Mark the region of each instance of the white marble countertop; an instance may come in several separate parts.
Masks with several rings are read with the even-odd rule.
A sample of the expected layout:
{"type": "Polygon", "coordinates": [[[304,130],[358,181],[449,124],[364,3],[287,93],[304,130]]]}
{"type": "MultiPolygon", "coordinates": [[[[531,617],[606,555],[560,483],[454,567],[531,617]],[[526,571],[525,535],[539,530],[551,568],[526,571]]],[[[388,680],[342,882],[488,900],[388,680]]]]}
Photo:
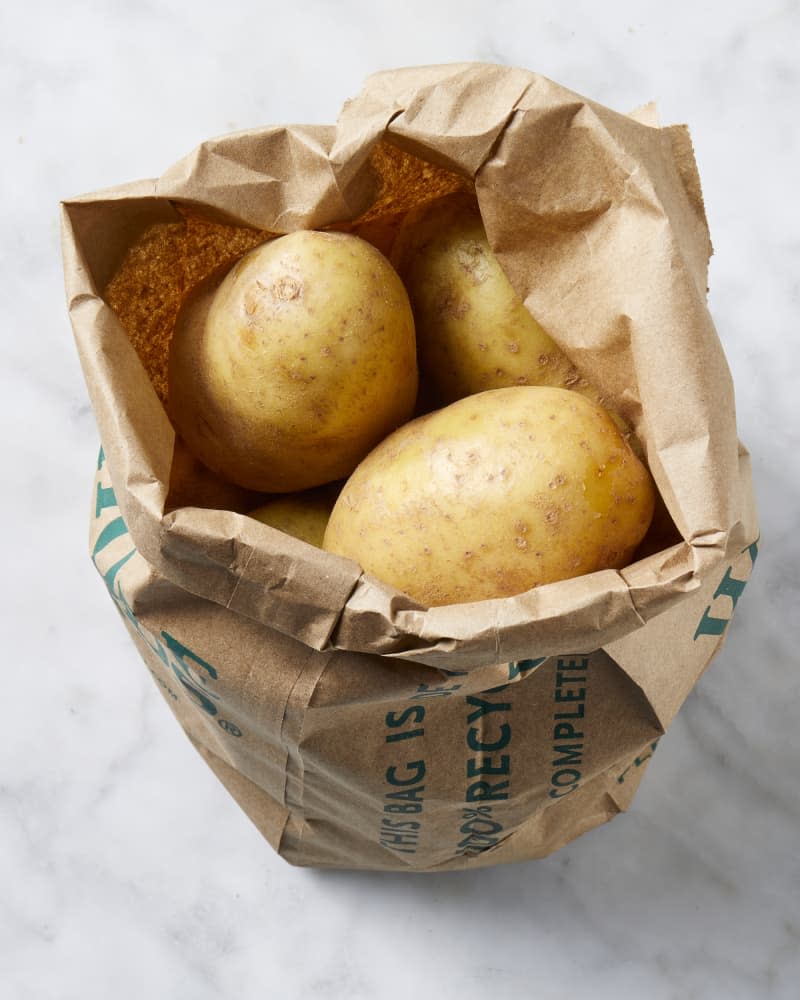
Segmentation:
{"type": "Polygon", "coordinates": [[[723,6],[684,2],[446,2],[295,4],[161,0],[139,4],[31,0],[0,12],[3,227],[0,231],[4,488],[0,500],[4,527],[2,732],[0,750],[0,995],[10,1000],[280,998],[579,998],[651,1000],[789,998],[800,996],[800,531],[798,277],[800,266],[798,177],[800,5],[776,0],[733,0],[723,6]],[[735,378],[740,433],[753,455],[763,541],[756,572],[733,621],[727,643],[662,741],[630,811],[543,861],[460,874],[375,875],[293,869],[274,854],[198,757],[172,718],[124,631],[85,552],[90,480],[99,444],[64,306],[58,227],[58,199],[159,173],[206,137],[239,128],[292,121],[334,122],[341,104],[378,68],[475,59],[525,66],[622,112],[656,99],[662,121],[690,123],[716,252],[711,265],[711,308],[735,378]]]}

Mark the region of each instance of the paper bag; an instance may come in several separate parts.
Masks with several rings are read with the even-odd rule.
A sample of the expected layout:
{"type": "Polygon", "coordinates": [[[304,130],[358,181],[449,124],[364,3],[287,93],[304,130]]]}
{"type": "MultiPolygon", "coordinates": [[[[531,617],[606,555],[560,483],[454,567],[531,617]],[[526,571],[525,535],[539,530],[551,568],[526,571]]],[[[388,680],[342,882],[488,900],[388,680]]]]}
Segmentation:
{"type": "Polygon", "coordinates": [[[718,648],[756,557],[758,534],[747,451],[737,441],[731,378],[706,305],[707,266],[711,249],[690,140],[684,127],[661,128],[605,108],[532,73],[482,63],[377,73],[344,109],[336,126],[267,127],[211,140],[159,177],[63,203],[65,272],[71,320],[103,444],[94,487],[90,543],[93,560],[155,681],[195,747],[275,849],[292,864],[361,869],[437,870],[482,866],[543,856],[628,807],[658,740],[718,648]],[[419,201],[459,187],[475,191],[493,251],[529,310],[636,433],[663,501],[662,515],[633,564],[539,587],[515,597],[428,609],[361,571],[358,566],[246,517],[254,498],[197,467],[166,418],[166,358],[177,305],[199,281],[271,235],[301,228],[348,228],[382,245],[406,211],[419,201]]]}

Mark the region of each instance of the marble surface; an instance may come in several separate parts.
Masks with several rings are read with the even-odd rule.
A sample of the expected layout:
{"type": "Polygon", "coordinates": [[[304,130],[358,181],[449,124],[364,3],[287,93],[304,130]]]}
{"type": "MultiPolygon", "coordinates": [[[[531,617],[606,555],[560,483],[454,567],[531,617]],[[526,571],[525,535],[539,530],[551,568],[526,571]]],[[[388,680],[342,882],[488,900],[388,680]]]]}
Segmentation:
{"type": "Polygon", "coordinates": [[[800,995],[800,586],[800,469],[798,305],[800,201],[797,197],[800,5],[782,0],[732,0],[723,7],[681,1],[632,3],[410,0],[404,5],[360,2],[122,2],[31,0],[0,11],[2,161],[0,430],[4,475],[0,509],[5,532],[2,601],[3,650],[0,759],[0,995],[10,1000],[259,997],[306,998],[528,998],[789,1000],[800,995]],[[142,665],[85,553],[90,483],[98,442],[64,307],[58,229],[58,199],[158,173],[206,137],[246,126],[294,121],[333,122],[343,101],[377,68],[474,59],[524,65],[623,112],[654,98],[664,122],[687,121],[692,130],[716,253],[711,263],[711,307],[735,377],[740,434],[753,454],[763,542],[756,571],[732,623],[727,644],[663,738],[631,811],[544,861],[464,874],[409,877],[295,870],[274,855],[186,741],[142,665]]]}

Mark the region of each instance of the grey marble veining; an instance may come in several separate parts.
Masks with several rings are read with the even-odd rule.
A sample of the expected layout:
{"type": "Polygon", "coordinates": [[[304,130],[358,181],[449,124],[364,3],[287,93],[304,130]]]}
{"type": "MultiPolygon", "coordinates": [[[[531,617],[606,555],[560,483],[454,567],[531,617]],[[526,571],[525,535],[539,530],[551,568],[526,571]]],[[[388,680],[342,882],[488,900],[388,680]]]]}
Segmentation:
{"type": "Polygon", "coordinates": [[[663,3],[448,2],[297,4],[166,2],[105,4],[37,0],[0,11],[0,196],[0,385],[4,528],[2,732],[0,746],[0,995],[18,1000],[258,997],[307,998],[564,998],[679,1000],[791,1000],[800,994],[800,427],[798,419],[800,244],[797,107],[800,102],[800,4],[787,2],[663,3]],[[762,530],[758,564],[719,654],[660,743],[631,811],[541,862],[477,872],[416,877],[294,870],[274,855],[200,760],[174,722],[124,631],[85,552],[90,486],[98,442],[64,308],[57,212],[59,198],[159,173],[205,137],[254,124],[332,120],[369,71],[384,67],[479,58],[526,66],[623,112],[656,99],[662,122],[687,121],[692,130],[715,252],[710,271],[710,305],[734,375],[740,433],[752,453],[762,530]]]}

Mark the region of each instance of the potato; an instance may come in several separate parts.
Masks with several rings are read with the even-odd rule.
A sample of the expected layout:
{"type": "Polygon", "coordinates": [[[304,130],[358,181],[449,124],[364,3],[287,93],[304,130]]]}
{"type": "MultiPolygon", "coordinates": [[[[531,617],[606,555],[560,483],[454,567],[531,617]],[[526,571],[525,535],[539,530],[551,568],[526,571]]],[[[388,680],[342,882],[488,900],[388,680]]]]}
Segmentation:
{"type": "Polygon", "coordinates": [[[602,404],[600,394],[586,382],[560,348],[530,314],[504,274],[489,245],[475,198],[461,193],[434,200],[408,214],[396,240],[392,258],[408,290],[415,319],[420,369],[425,378],[430,379],[444,403],[489,389],[519,385],[543,385],[575,389],[602,404]]]}
{"type": "Polygon", "coordinates": [[[270,498],[258,507],[248,512],[249,516],[275,528],[318,547],[322,547],[325,530],[338,492],[329,485],[320,488],[270,498]]]}
{"type": "Polygon", "coordinates": [[[180,436],[176,436],[170,472],[168,493],[165,503],[165,510],[170,511],[185,507],[228,510],[242,512],[255,505],[261,498],[260,494],[239,487],[214,473],[194,456],[180,436]]]}
{"type": "Polygon", "coordinates": [[[170,352],[168,409],[174,424],[196,456],[214,471],[240,486],[266,493],[294,492],[346,477],[375,444],[412,414],[418,388],[413,317],[403,285],[387,260],[367,242],[351,234],[301,231],[269,241],[243,257],[221,281],[211,282],[190,298],[180,314],[170,352]]]}
{"type": "Polygon", "coordinates": [[[546,583],[628,563],[647,530],[654,508],[654,488],[647,469],[636,457],[606,411],[583,397],[563,389],[544,387],[510,387],[472,395],[401,427],[370,453],[347,481],[334,507],[324,538],[324,549],[359,561],[363,569],[428,606],[509,596],[546,583]]]}

